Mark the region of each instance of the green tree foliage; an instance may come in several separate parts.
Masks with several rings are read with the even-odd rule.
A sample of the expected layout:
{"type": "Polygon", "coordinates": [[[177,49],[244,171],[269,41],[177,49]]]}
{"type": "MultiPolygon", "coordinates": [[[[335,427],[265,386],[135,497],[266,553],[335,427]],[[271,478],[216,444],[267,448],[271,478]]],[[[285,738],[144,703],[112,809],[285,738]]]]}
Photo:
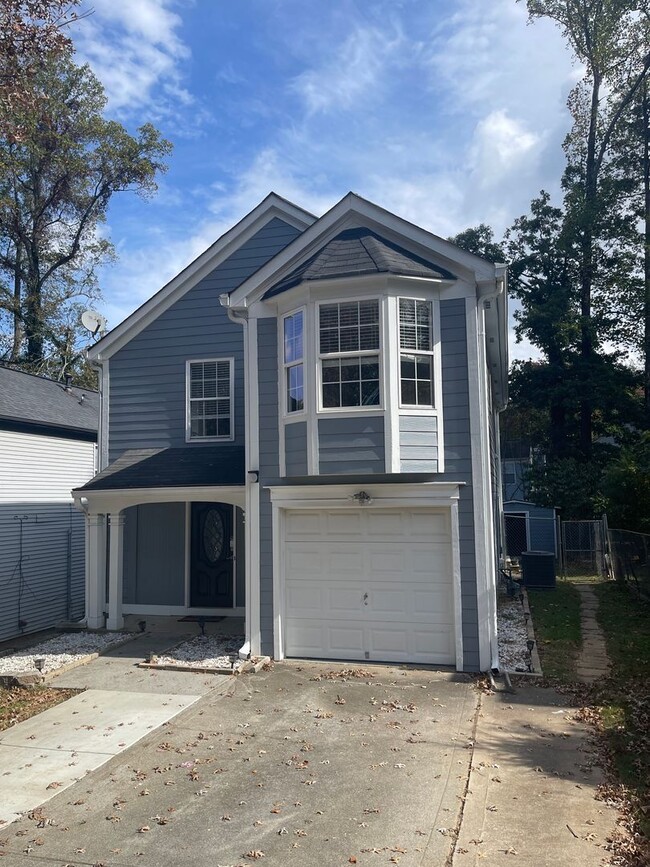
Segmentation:
{"type": "Polygon", "coordinates": [[[607,337],[607,325],[614,319],[603,315],[609,308],[608,291],[611,287],[611,263],[607,245],[615,235],[610,234],[612,213],[606,176],[613,138],[649,74],[650,54],[644,22],[648,9],[647,0],[526,0],[531,19],[549,18],[559,25],[576,58],[585,68],[585,75],[571,93],[569,103],[574,125],[565,142],[567,165],[563,181],[565,191],[566,221],[579,253],[580,351],[582,357],[583,393],[581,404],[580,440],[582,452],[588,457],[591,451],[594,407],[589,376],[592,358],[607,337]]]}
{"type": "Polygon", "coordinates": [[[505,263],[506,255],[505,249],[503,244],[495,241],[492,228],[483,223],[478,226],[469,228],[455,236],[448,239],[451,242],[464,249],[493,263],[505,263]]]}
{"type": "Polygon", "coordinates": [[[650,534],[650,433],[646,433],[634,443],[622,447],[611,459],[603,470],[602,487],[605,508],[611,526],[650,534]]]}
{"type": "Polygon", "coordinates": [[[103,88],[88,66],[76,66],[69,48],[51,52],[29,73],[32,98],[13,105],[11,119],[0,115],[0,350],[7,360],[59,377],[79,360],[78,311],[99,296],[95,269],[113,255],[113,247],[102,231],[107,209],[113,194],[130,190],[146,196],[156,191],[156,176],[166,168],[164,160],[172,147],[151,124],[145,124],[132,136],[122,125],[103,116],[106,100],[103,88]]]}

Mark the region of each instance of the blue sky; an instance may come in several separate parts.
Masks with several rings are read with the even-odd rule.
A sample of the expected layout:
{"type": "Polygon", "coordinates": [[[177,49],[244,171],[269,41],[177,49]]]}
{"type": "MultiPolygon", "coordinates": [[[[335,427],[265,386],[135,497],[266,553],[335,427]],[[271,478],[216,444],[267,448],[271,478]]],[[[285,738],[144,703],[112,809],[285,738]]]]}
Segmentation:
{"type": "MultiPolygon", "coordinates": [[[[150,120],[175,144],[169,171],[161,180],[158,196],[147,202],[127,193],[113,197],[107,226],[120,258],[101,273],[104,312],[112,327],[152,294],[272,190],[319,215],[351,190],[444,237],[483,221],[500,234],[543,187],[559,197],[559,179],[563,166],[562,141],[570,125],[565,99],[579,75],[559,33],[548,22],[527,25],[525,4],[508,0],[190,0],[92,0],[93,15],[78,24],[74,36],[79,61],[87,60],[107,89],[109,114],[132,130],[150,120]]],[[[512,357],[528,357],[530,347],[512,344],[512,357]]]]}

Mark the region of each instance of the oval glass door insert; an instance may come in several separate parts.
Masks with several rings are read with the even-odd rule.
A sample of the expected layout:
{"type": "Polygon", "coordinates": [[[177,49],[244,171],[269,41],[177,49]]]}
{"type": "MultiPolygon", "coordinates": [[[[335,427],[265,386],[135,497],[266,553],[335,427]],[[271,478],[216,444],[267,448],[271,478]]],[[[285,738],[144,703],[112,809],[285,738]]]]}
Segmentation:
{"type": "Polygon", "coordinates": [[[209,562],[214,563],[218,561],[222,554],[224,546],[224,527],[223,518],[220,512],[215,509],[210,509],[207,513],[205,519],[203,535],[203,543],[205,555],[209,562]]]}

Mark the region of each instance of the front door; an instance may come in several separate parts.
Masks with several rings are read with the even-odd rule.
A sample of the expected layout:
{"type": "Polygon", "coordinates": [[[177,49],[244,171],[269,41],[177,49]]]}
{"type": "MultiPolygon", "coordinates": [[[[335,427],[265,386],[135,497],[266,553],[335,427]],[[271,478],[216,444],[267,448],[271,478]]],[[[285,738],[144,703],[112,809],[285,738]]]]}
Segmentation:
{"type": "Polygon", "coordinates": [[[192,503],[191,520],[190,607],[203,608],[233,608],[233,505],[214,503],[192,503]]]}

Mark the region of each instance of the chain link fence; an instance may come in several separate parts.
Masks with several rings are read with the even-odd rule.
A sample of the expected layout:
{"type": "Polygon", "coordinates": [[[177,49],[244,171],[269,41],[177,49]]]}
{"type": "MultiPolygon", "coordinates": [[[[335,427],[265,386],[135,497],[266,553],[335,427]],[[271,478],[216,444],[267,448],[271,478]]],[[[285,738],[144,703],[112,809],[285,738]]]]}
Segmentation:
{"type": "Polygon", "coordinates": [[[638,593],[650,599],[650,535],[627,530],[609,529],[608,533],[610,549],[609,557],[614,578],[624,584],[635,589],[638,593]]]}
{"type": "Polygon", "coordinates": [[[606,536],[604,522],[600,520],[582,520],[578,521],[561,521],[561,572],[564,577],[579,578],[605,578],[607,574],[606,559],[606,536]]]}

